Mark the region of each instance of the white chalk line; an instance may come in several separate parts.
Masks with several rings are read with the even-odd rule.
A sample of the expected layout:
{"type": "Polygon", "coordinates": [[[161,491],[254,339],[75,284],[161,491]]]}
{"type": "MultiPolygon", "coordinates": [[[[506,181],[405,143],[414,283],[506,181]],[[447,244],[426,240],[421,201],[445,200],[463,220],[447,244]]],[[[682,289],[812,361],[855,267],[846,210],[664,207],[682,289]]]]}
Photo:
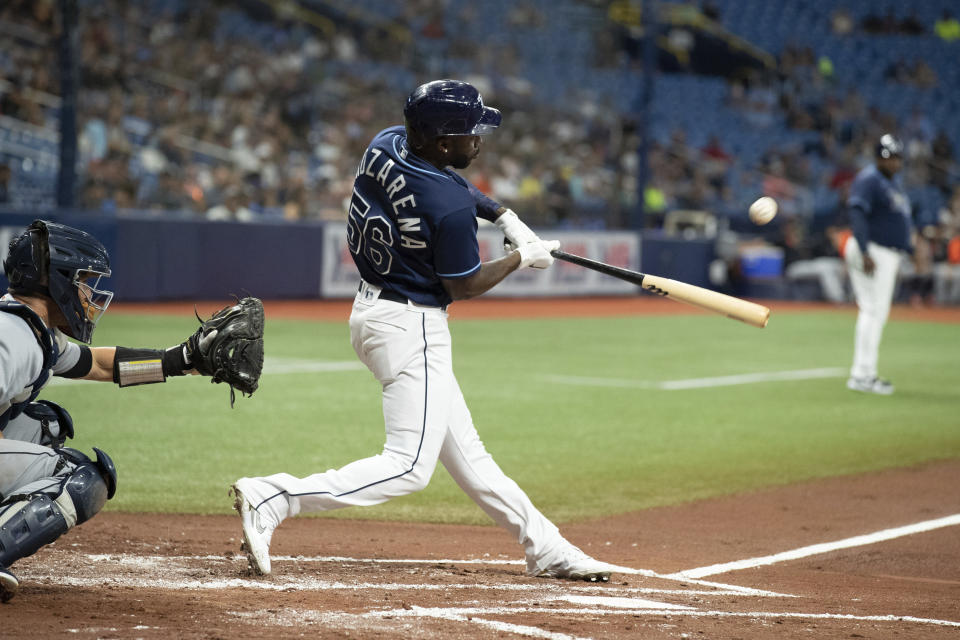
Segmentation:
{"type": "Polygon", "coordinates": [[[648,381],[619,378],[592,377],[582,376],[548,375],[538,376],[544,380],[556,383],[583,386],[648,389],[669,391],[742,385],[758,383],[844,377],[848,374],[848,370],[843,368],[817,368],[788,371],[748,373],[744,374],[663,381],[648,381]]]}
{"type": "MultiPolygon", "coordinates": [[[[494,559],[416,559],[356,558],[337,556],[272,556],[273,562],[295,562],[381,564],[434,564],[475,565],[515,565],[526,566],[523,560],[494,559]]],[[[754,588],[702,580],[685,576],[659,574],[650,570],[627,567],[609,564],[611,570],[616,573],[628,574],[679,582],[698,586],[709,587],[714,590],[705,593],[717,593],[721,591],[731,594],[765,597],[789,598],[795,596],[754,588]]],[[[216,555],[196,556],[145,556],[122,554],[88,554],[93,561],[113,561],[123,564],[142,566],[149,564],[159,564],[166,565],[174,560],[185,561],[207,560],[212,561],[223,561],[225,557],[216,555]]],[[[237,556],[238,560],[247,561],[241,556],[237,556]]],[[[260,584],[256,580],[251,585],[260,584]]]]}
{"type": "Polygon", "coordinates": [[[910,622],[940,626],[960,628],[960,622],[940,619],[895,615],[866,615],[823,613],[779,612],[756,611],[748,612],[736,612],[712,610],[639,608],[635,609],[558,608],[542,608],[526,606],[516,607],[472,608],[425,608],[415,607],[411,610],[404,609],[370,612],[363,615],[385,617],[404,617],[430,615],[435,611],[437,618],[447,614],[465,617],[477,615],[503,615],[522,613],[540,613],[582,615],[623,615],[656,616],[780,618],[886,622],[910,622]]]}
{"type": "MultiPolygon", "coordinates": [[[[266,358],[262,375],[305,373],[329,373],[351,371],[366,370],[365,365],[358,361],[325,361],[266,358]]],[[[63,386],[91,382],[86,380],[80,379],[64,378],[55,376],[50,379],[50,385],[63,386]]]]}
{"type": "MultiPolygon", "coordinates": [[[[618,388],[632,388],[662,390],[684,390],[771,382],[843,377],[847,375],[847,369],[839,368],[820,368],[789,371],[749,373],[725,376],[659,381],[648,381],[613,378],[578,376],[569,376],[550,374],[538,377],[549,382],[573,385],[618,388]]],[[[309,373],[330,373],[356,371],[365,371],[366,367],[358,361],[323,361],[269,358],[265,362],[263,375],[275,375],[309,373]]],[[[89,382],[81,379],[71,379],[54,376],[51,380],[52,385],[69,385],[89,382]]]]}
{"type": "MultiPolygon", "coordinates": [[[[598,594],[597,586],[580,586],[565,582],[546,582],[542,584],[458,584],[354,583],[305,578],[290,580],[231,578],[227,579],[163,578],[145,577],[142,572],[139,576],[76,577],[52,574],[30,577],[60,585],[99,588],[106,584],[122,587],[188,590],[197,589],[251,588],[275,591],[306,590],[423,590],[432,591],[456,589],[470,590],[535,591],[543,594],[534,602],[517,601],[506,607],[443,607],[372,611],[361,614],[347,614],[343,612],[319,612],[324,615],[394,618],[418,616],[481,624],[519,635],[557,640],[576,637],[551,632],[534,627],[478,618],[485,615],[514,615],[532,612],[584,616],[609,615],[778,618],[830,619],[855,621],[908,622],[960,628],[960,622],[900,615],[865,615],[755,611],[749,612],[703,611],[682,605],[662,603],[645,599],[612,597],[613,593],[676,595],[746,595],[739,588],[729,593],[718,591],[672,590],[602,587],[603,596],[578,594],[598,594]],[[579,608],[543,608],[539,603],[559,600],[591,606],[579,608]]],[[[88,554],[88,558],[94,563],[113,562],[123,565],[135,565],[145,569],[156,567],[174,575],[178,569],[177,561],[215,560],[232,564],[246,560],[239,556],[138,556],[126,554],[88,554]]],[[[488,560],[443,560],[455,564],[483,564],[488,560]]],[[[336,557],[340,561],[370,562],[370,560],[336,557]]],[[[289,557],[293,560],[321,561],[321,558],[289,557]]],[[[418,562],[438,564],[442,561],[418,559],[418,562]]],[[[497,560],[501,563],[522,563],[519,561],[497,560]]],[[[681,578],[683,582],[705,582],[681,578]]],[[[756,595],[764,593],[773,593],[751,590],[756,595]]],[[[84,568],[73,564],[79,572],[84,568]]]]}
{"type": "Polygon", "coordinates": [[[397,615],[392,610],[361,613],[329,612],[294,610],[285,610],[281,613],[275,611],[263,610],[250,612],[244,611],[235,611],[226,613],[261,626],[272,623],[290,627],[303,627],[305,623],[321,624],[325,629],[348,629],[360,632],[365,631],[370,625],[365,621],[376,620],[392,621],[397,618],[429,618],[475,624],[492,628],[499,631],[516,635],[554,640],[589,640],[589,639],[557,632],[552,632],[536,627],[480,618],[469,615],[450,613],[441,608],[426,608],[414,606],[403,610],[403,615],[397,615]]]}
{"type": "Polygon", "coordinates": [[[699,578],[739,570],[758,567],[830,552],[837,550],[867,545],[950,526],[960,525],[960,513],[950,516],[899,527],[888,529],[831,542],[817,544],[766,556],[707,566],[678,572],[664,577],[673,578],[699,578]]]}
{"type": "Polygon", "coordinates": [[[499,631],[520,635],[551,640],[589,640],[589,638],[548,631],[537,627],[481,618],[470,615],[464,615],[450,614],[441,608],[425,608],[415,607],[410,610],[404,610],[408,615],[401,617],[429,617],[452,621],[469,623],[492,628],[499,631]]]}
{"type": "Polygon", "coordinates": [[[266,359],[263,374],[318,373],[366,370],[366,366],[357,360],[345,361],[328,361],[290,360],[266,359]]]}
{"type": "Polygon", "coordinates": [[[590,605],[612,608],[629,609],[665,609],[688,610],[694,608],[686,605],[664,603],[656,601],[638,598],[613,597],[603,596],[586,596],[565,594],[552,598],[552,600],[562,600],[573,604],[590,605]]]}
{"type": "MultiPolygon", "coordinates": [[[[899,615],[872,615],[763,611],[750,611],[736,612],[716,610],[699,610],[691,608],[668,608],[640,607],[631,609],[617,608],[547,608],[526,603],[519,603],[511,606],[487,607],[425,607],[413,606],[409,609],[389,609],[346,615],[353,618],[375,618],[384,619],[429,617],[453,621],[474,622],[481,621],[474,616],[505,616],[534,613],[539,614],[586,616],[645,616],[779,619],[826,620],[865,622],[906,622],[936,626],[960,628],[960,622],[933,618],[899,615]]],[[[516,633],[535,637],[564,638],[572,637],[563,634],[555,635],[540,635],[552,633],[535,627],[520,626],[516,633]]],[[[326,618],[324,612],[298,612],[297,617],[301,619],[316,620],[326,618]]],[[[238,617],[261,620],[259,613],[232,613],[238,617]]],[[[337,614],[341,619],[344,614],[337,614]]]]}

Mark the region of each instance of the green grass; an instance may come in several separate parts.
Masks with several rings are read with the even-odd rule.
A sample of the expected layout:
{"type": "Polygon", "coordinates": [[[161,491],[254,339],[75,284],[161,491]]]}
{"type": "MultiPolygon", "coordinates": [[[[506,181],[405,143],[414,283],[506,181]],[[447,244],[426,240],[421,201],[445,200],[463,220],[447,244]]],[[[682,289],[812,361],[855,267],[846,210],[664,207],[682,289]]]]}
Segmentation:
{"type": "MultiPolygon", "coordinates": [[[[711,315],[593,319],[452,320],[455,368],[480,434],[494,458],[548,516],[558,522],[595,517],[804,480],[909,465],[929,460],[960,457],[960,345],[955,324],[889,322],[881,349],[881,370],[895,381],[898,392],[887,398],[846,391],[844,377],[672,391],[569,385],[545,379],[550,374],[652,382],[749,373],[850,366],[854,314],[776,312],[763,331],[711,315]]],[[[100,447],[111,454],[119,469],[119,493],[107,507],[112,510],[205,513],[229,513],[228,485],[238,477],[284,471],[300,476],[323,471],[381,451],[383,434],[378,385],[365,369],[334,372],[264,375],[259,392],[229,408],[228,388],[194,377],[120,390],[115,385],[90,383],[51,386],[44,396],[67,406],[75,419],[78,448],[100,447]]],[[[427,490],[374,507],[333,512],[332,517],[483,523],[490,522],[439,467],[427,490]]],[[[355,361],[345,323],[267,320],[267,362],[278,360],[355,361]]],[[[196,327],[193,318],[106,315],[96,333],[96,343],[159,347],[177,343],[196,327]]]]}

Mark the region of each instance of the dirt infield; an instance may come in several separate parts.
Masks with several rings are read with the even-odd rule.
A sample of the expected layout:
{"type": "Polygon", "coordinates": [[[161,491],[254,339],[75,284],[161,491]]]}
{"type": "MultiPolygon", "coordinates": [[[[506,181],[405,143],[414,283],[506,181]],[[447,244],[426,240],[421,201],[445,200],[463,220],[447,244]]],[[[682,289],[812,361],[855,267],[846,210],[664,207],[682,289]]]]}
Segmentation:
{"type": "Polygon", "coordinates": [[[266,579],[250,576],[239,550],[238,517],[103,513],[14,567],[24,582],[18,597],[0,608],[1,638],[596,638],[872,638],[960,638],[960,517],[942,520],[960,513],[960,460],[869,475],[832,479],[565,526],[564,534],[591,554],[630,569],[603,585],[524,577],[519,547],[499,528],[295,518],[283,524],[273,539],[274,575],[266,579]],[[826,547],[810,555],[750,568],[693,571],[711,565],[764,557],[874,533],[874,537],[826,547]],[[875,532],[928,522],[940,528],[893,531],[885,541],[875,532]]]}
{"type": "MultiPolygon", "coordinates": [[[[0,607],[0,638],[438,638],[490,638],[797,639],[801,638],[942,639],[960,636],[960,460],[948,460],[908,469],[818,481],[563,526],[565,535],[593,556],[623,567],[608,584],[591,584],[524,577],[520,547],[499,528],[299,518],[285,522],[273,538],[274,575],[263,579],[250,575],[240,550],[238,517],[103,513],[13,567],[24,583],[16,599],[0,607]]],[[[701,312],[669,301],[646,298],[524,301],[482,300],[456,304],[453,318],[701,312]]],[[[266,302],[268,317],[346,320],[349,302],[266,302]]],[[[960,323],[960,309],[896,309],[892,317],[960,323]]],[[[110,312],[192,313],[194,302],[155,305],[121,304],[110,312]]],[[[772,308],[831,310],[853,314],[854,308],[773,302],[772,308]]],[[[224,302],[196,303],[201,314],[212,312],[224,302]]]]}
{"type": "MultiPolygon", "coordinates": [[[[457,302],[451,306],[450,318],[491,318],[582,317],[648,315],[705,314],[712,313],[671,300],[645,295],[632,297],[596,297],[528,299],[484,298],[457,302]]],[[[265,300],[265,311],[268,318],[312,319],[319,320],[346,320],[349,316],[352,300],[265,300]]],[[[222,307],[230,300],[214,301],[141,303],[116,303],[111,306],[110,313],[140,313],[182,315],[192,315],[195,307],[200,314],[206,316],[222,307]]],[[[918,307],[897,304],[891,311],[891,320],[928,321],[960,324],[960,307],[918,307]]],[[[825,311],[854,314],[856,306],[776,300],[758,302],[771,308],[773,320],[778,311],[825,311]]]]}

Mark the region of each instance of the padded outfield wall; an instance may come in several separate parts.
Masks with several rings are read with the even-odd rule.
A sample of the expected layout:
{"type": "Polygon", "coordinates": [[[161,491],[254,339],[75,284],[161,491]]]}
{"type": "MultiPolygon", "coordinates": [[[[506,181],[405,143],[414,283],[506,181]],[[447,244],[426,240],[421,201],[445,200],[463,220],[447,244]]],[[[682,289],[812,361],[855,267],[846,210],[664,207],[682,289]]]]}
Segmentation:
{"type": "MultiPolygon", "coordinates": [[[[114,276],[109,281],[117,300],[134,301],[220,299],[232,294],[257,296],[264,299],[352,297],[359,277],[346,247],[344,225],[335,223],[270,221],[253,223],[214,222],[144,214],[121,216],[59,211],[35,215],[23,212],[0,212],[0,257],[5,256],[9,241],[37,216],[89,231],[102,241],[110,253],[114,276]]],[[[713,244],[626,231],[550,231],[549,237],[561,240],[566,251],[630,269],[641,270],[706,286],[709,261],[713,260],[713,244]]],[[[558,267],[544,271],[526,270],[511,277],[487,295],[512,296],[588,295],[636,295],[636,286],[561,262],[558,267]]],[[[502,255],[501,236],[493,227],[479,230],[480,253],[485,260],[502,255]]],[[[0,274],[0,285],[4,291],[7,283],[0,274]]]]}

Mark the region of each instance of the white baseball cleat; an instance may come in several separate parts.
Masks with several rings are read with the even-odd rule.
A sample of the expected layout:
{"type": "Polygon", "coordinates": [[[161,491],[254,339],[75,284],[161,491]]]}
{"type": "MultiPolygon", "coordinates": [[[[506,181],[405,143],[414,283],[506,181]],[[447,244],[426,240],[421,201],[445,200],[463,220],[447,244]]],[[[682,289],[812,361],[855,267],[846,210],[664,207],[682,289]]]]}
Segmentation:
{"type": "Polygon", "coordinates": [[[850,377],[847,382],[847,388],[856,391],[881,395],[891,395],[894,391],[894,387],[892,383],[886,380],[877,377],[867,378],[850,377]]]}
{"type": "Polygon", "coordinates": [[[572,544],[568,544],[556,554],[556,558],[544,568],[528,570],[528,574],[536,577],[581,580],[592,582],[608,582],[614,567],[594,559],[572,544]]]}
{"type": "Polygon", "coordinates": [[[243,543],[242,548],[246,552],[250,568],[259,575],[267,575],[271,573],[271,562],[269,552],[269,547],[273,532],[276,526],[270,523],[267,518],[262,517],[256,506],[250,500],[255,499],[256,493],[251,487],[252,480],[248,478],[242,478],[231,486],[231,493],[235,496],[234,507],[240,515],[242,521],[243,543]]]}
{"type": "Polygon", "coordinates": [[[15,575],[8,569],[0,566],[0,602],[7,602],[15,596],[19,588],[19,581],[15,575]]]}

